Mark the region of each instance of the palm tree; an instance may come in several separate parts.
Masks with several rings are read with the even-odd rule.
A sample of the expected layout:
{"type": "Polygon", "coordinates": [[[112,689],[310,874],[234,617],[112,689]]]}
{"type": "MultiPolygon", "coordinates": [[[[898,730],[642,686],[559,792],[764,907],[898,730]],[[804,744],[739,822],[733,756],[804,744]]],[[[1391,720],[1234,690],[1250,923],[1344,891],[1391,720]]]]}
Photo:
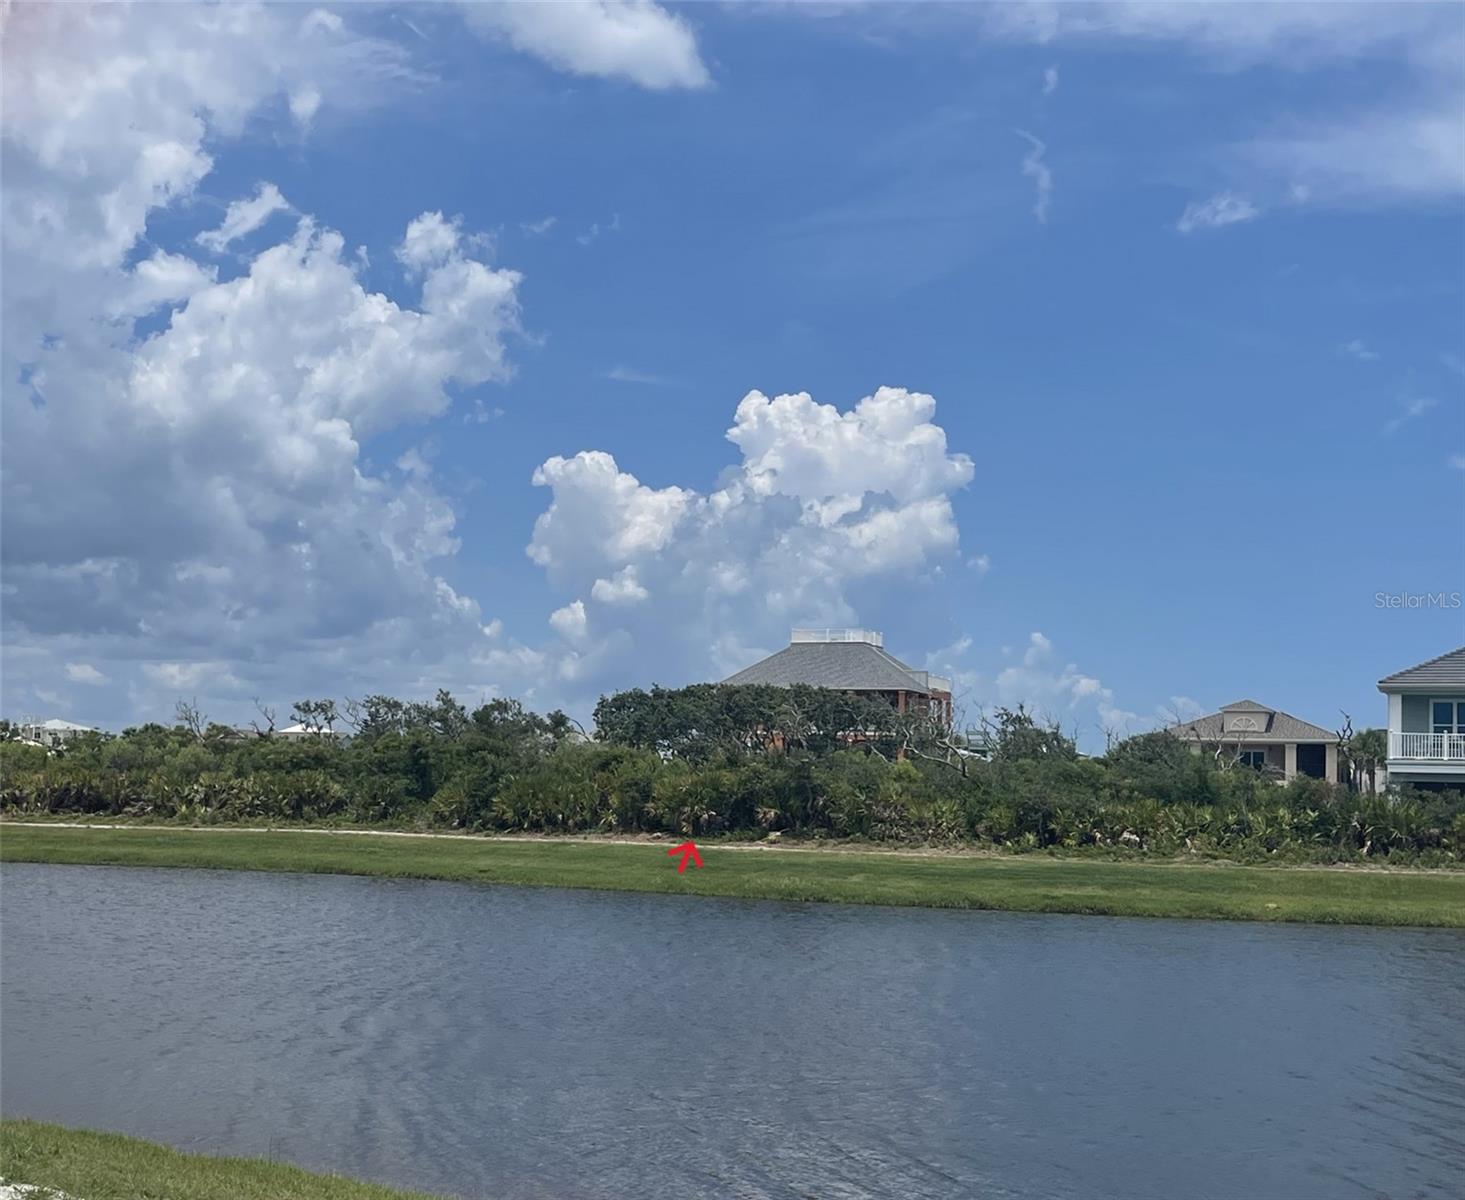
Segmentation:
{"type": "Polygon", "coordinates": [[[1377,772],[1387,759],[1387,731],[1380,728],[1370,728],[1353,733],[1342,741],[1342,749],[1349,767],[1351,788],[1356,791],[1377,792],[1377,772]]]}

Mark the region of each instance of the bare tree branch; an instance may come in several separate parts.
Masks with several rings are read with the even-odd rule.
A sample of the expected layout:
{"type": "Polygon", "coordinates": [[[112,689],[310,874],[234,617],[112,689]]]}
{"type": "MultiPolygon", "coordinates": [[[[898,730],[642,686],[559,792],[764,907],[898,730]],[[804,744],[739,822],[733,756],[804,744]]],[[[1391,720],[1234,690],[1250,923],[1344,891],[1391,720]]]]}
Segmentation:
{"type": "Polygon", "coordinates": [[[251,726],[258,737],[265,738],[271,737],[275,734],[276,718],[276,710],[272,707],[263,705],[256,696],[251,700],[257,711],[266,723],[265,727],[261,728],[258,720],[251,720],[251,726]]]}
{"type": "Polygon", "coordinates": [[[186,701],[180,698],[175,704],[175,718],[177,723],[185,728],[194,741],[201,744],[205,741],[208,720],[198,706],[196,698],[190,701],[186,701]]]}

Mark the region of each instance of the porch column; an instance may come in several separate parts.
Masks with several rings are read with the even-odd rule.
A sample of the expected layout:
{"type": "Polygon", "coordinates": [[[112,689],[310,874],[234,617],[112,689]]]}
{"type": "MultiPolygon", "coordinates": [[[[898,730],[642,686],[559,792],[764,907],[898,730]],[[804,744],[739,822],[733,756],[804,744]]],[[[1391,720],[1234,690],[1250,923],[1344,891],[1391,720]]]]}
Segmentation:
{"type": "Polygon", "coordinates": [[[1327,744],[1325,750],[1325,778],[1328,783],[1338,783],[1338,746],[1334,744],[1327,744]]]}
{"type": "Polygon", "coordinates": [[[1290,780],[1297,775],[1297,746],[1295,742],[1287,742],[1284,748],[1284,771],[1285,779],[1290,780]]]}
{"type": "Polygon", "coordinates": [[[903,690],[899,690],[898,695],[897,712],[904,713],[907,707],[906,700],[906,692],[903,690]]]}

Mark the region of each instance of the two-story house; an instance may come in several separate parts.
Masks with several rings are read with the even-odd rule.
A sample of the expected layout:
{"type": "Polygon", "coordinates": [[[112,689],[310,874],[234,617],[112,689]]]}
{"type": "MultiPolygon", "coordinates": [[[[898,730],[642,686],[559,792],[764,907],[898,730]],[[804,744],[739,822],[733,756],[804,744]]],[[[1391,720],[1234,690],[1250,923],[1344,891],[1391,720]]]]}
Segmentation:
{"type": "Polygon", "coordinates": [[[1378,686],[1388,699],[1388,740],[1387,765],[1389,782],[1434,788],[1465,788],[1465,646],[1379,680],[1378,686]]]}
{"type": "Polygon", "coordinates": [[[806,685],[837,690],[887,703],[899,712],[918,711],[949,721],[952,715],[952,681],[910,666],[884,649],[882,633],[863,629],[794,629],[787,647],[723,680],[724,685],[806,685]]]}
{"type": "Polygon", "coordinates": [[[43,721],[32,721],[22,724],[19,728],[20,735],[23,740],[52,749],[63,746],[68,742],[82,735],[99,732],[96,728],[57,718],[53,718],[43,721]]]}

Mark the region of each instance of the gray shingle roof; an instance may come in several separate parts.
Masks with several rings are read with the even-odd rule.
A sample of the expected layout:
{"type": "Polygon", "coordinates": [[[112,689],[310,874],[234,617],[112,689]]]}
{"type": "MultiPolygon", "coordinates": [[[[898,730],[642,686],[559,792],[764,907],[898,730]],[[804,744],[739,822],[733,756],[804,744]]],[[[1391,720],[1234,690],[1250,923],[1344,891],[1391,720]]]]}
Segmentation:
{"type": "Polygon", "coordinates": [[[782,686],[799,684],[843,690],[911,691],[928,694],[931,685],[928,673],[910,667],[879,647],[863,642],[797,642],[727,678],[724,683],[732,685],[763,684],[782,686]]]}
{"type": "Polygon", "coordinates": [[[1425,662],[1385,677],[1379,681],[1378,686],[1381,691],[1393,691],[1426,690],[1438,687],[1465,688],[1465,645],[1425,662]]]}
{"type": "Polygon", "coordinates": [[[1206,742],[1213,742],[1222,740],[1224,713],[1246,711],[1266,714],[1268,720],[1261,730],[1253,731],[1235,731],[1224,736],[1227,741],[1241,740],[1260,743],[1279,742],[1338,742],[1337,733],[1250,700],[1243,700],[1225,706],[1218,712],[1170,726],[1171,731],[1179,736],[1206,742]]]}

